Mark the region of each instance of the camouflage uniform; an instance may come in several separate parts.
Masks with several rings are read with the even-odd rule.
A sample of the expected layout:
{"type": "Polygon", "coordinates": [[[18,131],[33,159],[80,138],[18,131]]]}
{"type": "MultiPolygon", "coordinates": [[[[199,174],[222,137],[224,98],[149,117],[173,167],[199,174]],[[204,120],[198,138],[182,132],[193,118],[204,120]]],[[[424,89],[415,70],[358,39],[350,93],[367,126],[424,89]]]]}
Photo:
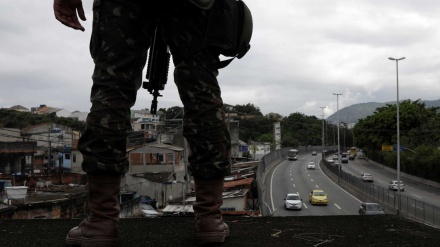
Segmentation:
{"type": "Polygon", "coordinates": [[[223,105],[220,89],[216,78],[218,72],[214,64],[218,62],[218,55],[206,48],[204,42],[207,20],[207,13],[199,9],[187,1],[179,0],[157,1],[125,0],[95,0],[93,4],[93,27],[90,50],[95,66],[91,96],[92,107],[87,118],[87,129],[80,139],[79,148],[84,158],[82,165],[83,170],[89,173],[116,173],[123,174],[128,171],[128,162],[126,154],[127,136],[132,131],[130,121],[130,109],[135,103],[137,91],[140,87],[143,77],[142,71],[146,63],[147,52],[150,45],[155,23],[160,20],[164,33],[164,37],[170,48],[175,66],[174,77],[184,108],[184,128],[183,133],[189,144],[191,152],[189,159],[189,171],[193,176],[204,178],[221,177],[230,173],[230,137],[224,119],[223,105]]]}

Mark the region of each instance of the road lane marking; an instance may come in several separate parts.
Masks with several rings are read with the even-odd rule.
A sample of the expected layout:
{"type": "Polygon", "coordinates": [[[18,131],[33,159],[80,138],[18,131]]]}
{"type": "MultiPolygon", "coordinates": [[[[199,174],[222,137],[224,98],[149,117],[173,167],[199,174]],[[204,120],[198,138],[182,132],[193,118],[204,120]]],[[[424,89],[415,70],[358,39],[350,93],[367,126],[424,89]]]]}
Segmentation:
{"type": "MultiPolygon", "coordinates": [[[[270,189],[270,193],[271,205],[273,210],[271,214],[272,216],[272,213],[276,210],[274,206],[273,195],[273,180],[274,180],[273,178],[276,171],[280,166],[278,164],[275,169],[273,171],[271,177],[270,189]]],[[[269,209],[270,211],[270,208],[269,209]]]]}
{"type": "MultiPolygon", "coordinates": [[[[337,186],[343,191],[359,202],[363,202],[345,190],[341,187],[339,186],[333,181],[322,171],[321,166],[318,166],[321,172],[330,182],[337,186]]],[[[319,163],[320,163],[322,159],[320,159],[319,163]]]]}
{"type": "Polygon", "coordinates": [[[410,205],[421,210],[423,210],[423,208],[415,205],[413,204],[410,205]]]}
{"type": "Polygon", "coordinates": [[[267,203],[263,201],[264,203],[265,205],[266,203],[266,205],[269,210],[271,215],[273,214],[273,213],[269,205],[268,206],[267,203]]]}
{"type": "Polygon", "coordinates": [[[420,199],[423,197],[419,196],[418,196],[414,194],[411,194],[411,195],[420,199]]]}
{"type": "Polygon", "coordinates": [[[309,179],[313,182],[315,180],[311,179],[309,179]]]}
{"type": "Polygon", "coordinates": [[[303,206],[307,209],[308,208],[306,204],[307,203],[303,203],[303,206]]]}
{"type": "Polygon", "coordinates": [[[317,188],[319,188],[319,186],[317,185],[314,186],[317,188]]]}
{"type": "Polygon", "coordinates": [[[342,209],[335,203],[334,205],[339,209],[342,209]]]}

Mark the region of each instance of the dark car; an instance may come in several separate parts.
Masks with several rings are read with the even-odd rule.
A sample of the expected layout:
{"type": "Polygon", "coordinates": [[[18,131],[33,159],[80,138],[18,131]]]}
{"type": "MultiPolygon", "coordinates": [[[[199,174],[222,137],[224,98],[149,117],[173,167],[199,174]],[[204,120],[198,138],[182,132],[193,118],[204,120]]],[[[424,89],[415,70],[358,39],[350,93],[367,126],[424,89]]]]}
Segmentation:
{"type": "Polygon", "coordinates": [[[359,214],[362,215],[381,215],[385,214],[384,210],[379,204],[375,203],[371,203],[363,202],[360,207],[359,210],[359,214]]]}
{"type": "Polygon", "coordinates": [[[148,196],[141,196],[141,202],[142,204],[146,204],[151,205],[156,211],[157,209],[157,201],[148,196]]]}

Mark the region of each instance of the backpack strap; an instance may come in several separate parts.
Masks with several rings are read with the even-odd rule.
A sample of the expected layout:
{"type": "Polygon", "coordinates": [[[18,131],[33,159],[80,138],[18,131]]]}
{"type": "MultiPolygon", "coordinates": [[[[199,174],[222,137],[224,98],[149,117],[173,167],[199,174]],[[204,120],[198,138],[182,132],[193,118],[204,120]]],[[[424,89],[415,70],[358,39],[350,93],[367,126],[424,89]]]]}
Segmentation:
{"type": "Polygon", "coordinates": [[[241,59],[249,50],[251,46],[249,45],[251,44],[246,44],[246,46],[242,49],[240,53],[233,57],[229,59],[224,60],[219,62],[217,66],[217,69],[219,69],[223,68],[227,66],[236,58],[241,59]]]}
{"type": "Polygon", "coordinates": [[[212,4],[213,4],[215,0],[188,0],[192,3],[201,9],[205,10],[209,10],[212,6],[212,4]]]}
{"type": "Polygon", "coordinates": [[[225,68],[227,66],[231,63],[234,58],[235,60],[235,57],[225,60],[221,61],[219,61],[217,65],[217,69],[225,68]]]}

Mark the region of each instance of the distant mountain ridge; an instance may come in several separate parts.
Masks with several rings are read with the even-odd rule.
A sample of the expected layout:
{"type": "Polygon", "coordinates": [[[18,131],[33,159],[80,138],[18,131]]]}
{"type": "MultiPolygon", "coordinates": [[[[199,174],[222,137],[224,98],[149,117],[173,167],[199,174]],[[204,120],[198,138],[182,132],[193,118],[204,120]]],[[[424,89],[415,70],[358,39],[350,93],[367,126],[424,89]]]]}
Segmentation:
{"type": "MultiPolygon", "coordinates": [[[[370,115],[373,115],[377,108],[385,106],[387,104],[395,104],[395,101],[391,102],[382,103],[376,102],[362,103],[349,106],[343,108],[331,115],[326,119],[328,122],[337,123],[337,115],[339,112],[339,121],[344,122],[349,124],[352,123],[358,123],[359,119],[363,119],[370,115]]],[[[440,99],[438,100],[422,100],[421,102],[425,103],[427,108],[436,107],[440,107],[440,99]]]]}

